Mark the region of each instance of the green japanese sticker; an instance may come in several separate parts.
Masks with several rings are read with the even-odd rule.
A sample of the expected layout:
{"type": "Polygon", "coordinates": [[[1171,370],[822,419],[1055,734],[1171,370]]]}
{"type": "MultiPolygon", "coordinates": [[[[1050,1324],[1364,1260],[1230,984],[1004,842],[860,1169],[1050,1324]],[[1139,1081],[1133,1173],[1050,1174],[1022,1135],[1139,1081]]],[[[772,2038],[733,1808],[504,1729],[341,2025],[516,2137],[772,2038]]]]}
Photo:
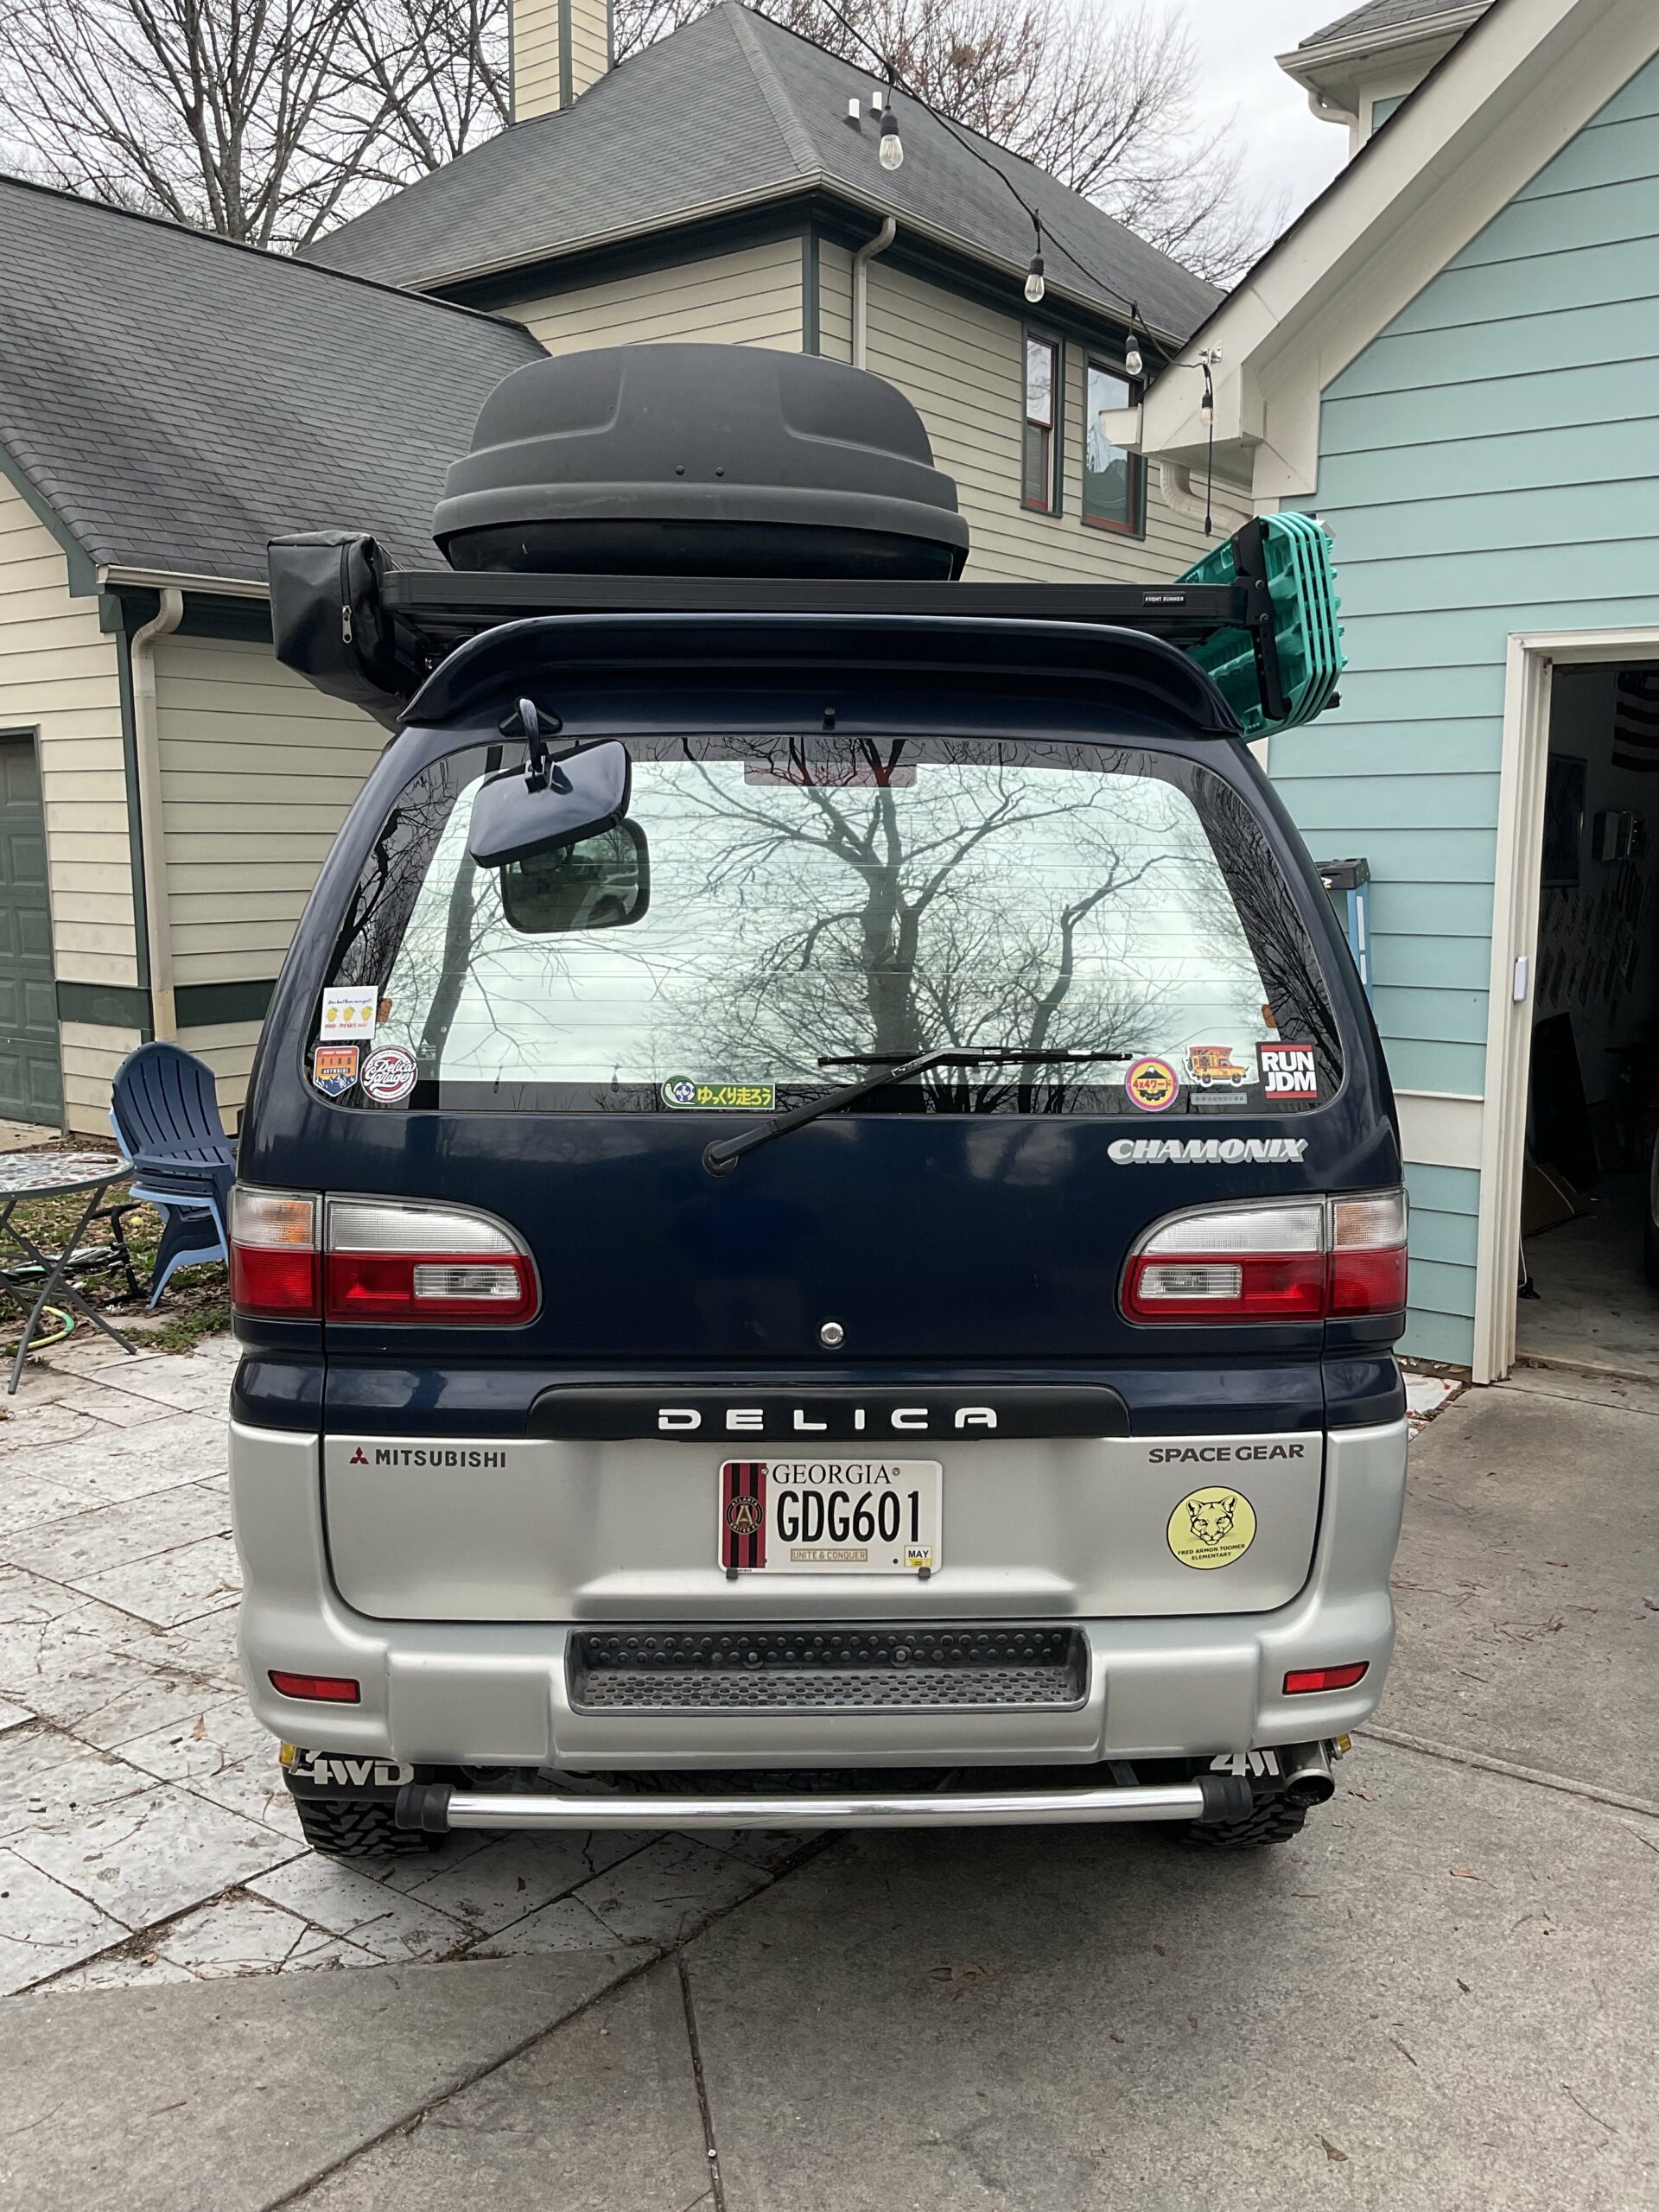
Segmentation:
{"type": "Polygon", "coordinates": [[[669,1108],[716,1111],[728,1110],[770,1112],[775,1109],[775,1086],[770,1084],[736,1083],[705,1083],[686,1077],[675,1077],[665,1081],[661,1087],[662,1100],[669,1108]]]}

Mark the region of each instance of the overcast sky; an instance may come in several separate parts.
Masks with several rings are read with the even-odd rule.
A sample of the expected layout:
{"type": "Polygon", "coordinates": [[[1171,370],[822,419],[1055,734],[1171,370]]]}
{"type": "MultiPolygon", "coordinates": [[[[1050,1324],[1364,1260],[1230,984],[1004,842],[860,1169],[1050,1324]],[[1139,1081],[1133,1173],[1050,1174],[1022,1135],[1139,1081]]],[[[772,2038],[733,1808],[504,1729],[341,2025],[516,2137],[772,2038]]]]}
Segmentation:
{"type": "Polygon", "coordinates": [[[1348,11],[1358,0],[1185,0],[1185,11],[1203,67],[1197,92],[1200,113],[1211,124],[1237,111],[1237,135],[1245,150],[1246,175],[1252,188],[1274,197],[1282,188],[1290,194],[1287,217],[1294,216],[1331,180],[1346,156],[1346,130],[1315,119],[1308,111],[1305,92],[1276,67],[1274,57],[1348,11]]]}

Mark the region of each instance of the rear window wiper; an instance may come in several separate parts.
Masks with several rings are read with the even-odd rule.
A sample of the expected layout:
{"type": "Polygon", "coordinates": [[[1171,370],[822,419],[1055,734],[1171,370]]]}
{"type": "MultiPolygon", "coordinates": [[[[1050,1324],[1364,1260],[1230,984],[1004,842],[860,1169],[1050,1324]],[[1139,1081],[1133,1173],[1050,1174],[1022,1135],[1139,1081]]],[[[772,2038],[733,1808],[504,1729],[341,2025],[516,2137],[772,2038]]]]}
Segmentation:
{"type": "Polygon", "coordinates": [[[830,1113],[849,1107],[880,1089],[941,1066],[1071,1064],[1127,1060],[1134,1056],[1128,1052],[1067,1050],[1028,1051],[1014,1047],[985,1048],[944,1047],[914,1056],[864,1054],[819,1059],[820,1067],[877,1065],[879,1071],[861,1081],[833,1088],[801,1106],[774,1116],[738,1135],[710,1141],[702,1154],[702,1166],[712,1176],[729,1173],[744,1154],[830,1113]]]}

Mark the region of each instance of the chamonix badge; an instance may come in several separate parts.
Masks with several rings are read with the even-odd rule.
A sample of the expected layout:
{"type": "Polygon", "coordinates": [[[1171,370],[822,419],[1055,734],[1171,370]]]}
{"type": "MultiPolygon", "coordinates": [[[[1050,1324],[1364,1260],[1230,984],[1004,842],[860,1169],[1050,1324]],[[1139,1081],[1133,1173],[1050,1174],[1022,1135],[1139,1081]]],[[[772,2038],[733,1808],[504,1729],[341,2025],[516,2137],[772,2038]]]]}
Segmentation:
{"type": "Polygon", "coordinates": [[[1167,1526],[1167,1541],[1172,1554],[1182,1565],[1198,1570],[1211,1570],[1232,1564],[1249,1549],[1256,1530],[1256,1518],[1249,1500],[1241,1492],[1226,1485],[1189,1494],[1174,1507],[1167,1526]]]}
{"type": "Polygon", "coordinates": [[[1157,1057],[1146,1057],[1135,1061],[1125,1073],[1124,1084],[1126,1096],[1132,1103],[1144,1111],[1154,1112],[1164,1111],[1176,1103],[1179,1092],[1179,1082],[1176,1071],[1168,1060],[1157,1057]]]}

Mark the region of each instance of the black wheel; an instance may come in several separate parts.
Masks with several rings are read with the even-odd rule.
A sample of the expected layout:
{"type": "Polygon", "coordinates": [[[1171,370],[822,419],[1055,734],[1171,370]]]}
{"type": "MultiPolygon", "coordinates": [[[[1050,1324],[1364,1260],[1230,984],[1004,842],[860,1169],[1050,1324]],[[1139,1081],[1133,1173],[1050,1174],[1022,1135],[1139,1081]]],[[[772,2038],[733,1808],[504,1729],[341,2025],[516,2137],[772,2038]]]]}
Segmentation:
{"type": "Polygon", "coordinates": [[[383,1860],[394,1858],[423,1856],[440,1847],[440,1836],[396,1827],[391,1805],[382,1801],[309,1797],[297,1795],[294,1798],[306,1843],[320,1853],[346,1860],[383,1860]]]}
{"type": "Polygon", "coordinates": [[[1262,1797],[1248,1815],[1238,1820],[1211,1825],[1193,1823],[1179,1830],[1183,1840],[1195,1847],[1219,1850],[1251,1849],[1288,1840],[1301,1832],[1308,1808],[1283,1794],[1262,1797]]]}

